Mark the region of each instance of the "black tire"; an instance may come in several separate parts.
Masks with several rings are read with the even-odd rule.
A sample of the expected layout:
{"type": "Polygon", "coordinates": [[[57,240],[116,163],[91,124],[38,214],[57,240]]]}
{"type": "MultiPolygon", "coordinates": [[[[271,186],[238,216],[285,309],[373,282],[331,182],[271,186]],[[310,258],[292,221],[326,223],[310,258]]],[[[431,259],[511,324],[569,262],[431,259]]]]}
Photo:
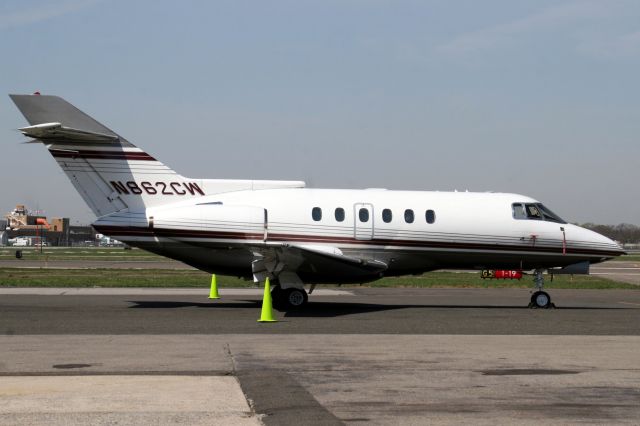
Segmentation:
{"type": "Polygon", "coordinates": [[[551,298],[549,294],[543,291],[537,291],[532,294],[531,299],[531,306],[537,308],[543,309],[547,309],[553,306],[551,302],[551,298]]]}
{"type": "Polygon", "coordinates": [[[283,290],[282,290],[279,296],[280,300],[280,309],[287,311],[294,311],[300,309],[307,304],[308,300],[308,295],[304,289],[294,288],[288,288],[283,290]]]}
{"type": "Polygon", "coordinates": [[[283,302],[283,291],[279,285],[275,285],[272,289],[271,291],[272,303],[274,309],[280,310],[283,302]]]}

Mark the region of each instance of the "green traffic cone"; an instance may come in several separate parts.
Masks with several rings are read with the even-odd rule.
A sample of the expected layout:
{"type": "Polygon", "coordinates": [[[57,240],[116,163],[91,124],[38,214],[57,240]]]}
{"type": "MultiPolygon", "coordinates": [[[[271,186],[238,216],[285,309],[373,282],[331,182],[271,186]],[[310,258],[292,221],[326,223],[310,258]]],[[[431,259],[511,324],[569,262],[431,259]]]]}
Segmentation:
{"type": "Polygon", "coordinates": [[[209,299],[219,299],[220,297],[218,293],[217,282],[216,275],[212,273],[211,284],[209,299]]]}
{"type": "Polygon", "coordinates": [[[266,278],[265,283],[263,299],[261,314],[261,316],[258,322],[278,322],[274,317],[272,305],[272,301],[270,289],[270,285],[269,278],[266,278]]]}

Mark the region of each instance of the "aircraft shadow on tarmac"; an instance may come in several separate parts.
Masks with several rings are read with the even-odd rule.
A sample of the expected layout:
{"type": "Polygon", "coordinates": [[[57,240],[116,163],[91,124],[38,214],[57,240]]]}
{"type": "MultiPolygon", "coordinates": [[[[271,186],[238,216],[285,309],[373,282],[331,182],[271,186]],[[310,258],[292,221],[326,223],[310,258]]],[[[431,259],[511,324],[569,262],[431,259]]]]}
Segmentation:
{"type": "Polygon", "coordinates": [[[201,302],[179,301],[127,301],[134,305],[129,308],[140,309],[164,309],[187,308],[193,307],[198,308],[249,308],[254,309],[260,305],[259,302],[253,301],[248,301],[236,303],[214,302],[201,302]]]}
{"type": "MultiPolygon", "coordinates": [[[[524,306],[469,305],[435,305],[413,304],[384,304],[341,302],[310,302],[303,310],[286,312],[285,317],[333,317],[405,309],[418,309],[441,310],[448,309],[475,310],[479,309],[496,310],[535,310],[524,306]]],[[[225,309],[259,309],[262,301],[248,300],[233,302],[218,302],[166,301],[150,301],[128,301],[133,304],[130,308],[135,309],[166,309],[189,308],[225,309]]],[[[624,307],[577,307],[559,307],[554,309],[565,310],[611,310],[628,309],[624,307]]]]}
{"type": "MultiPolygon", "coordinates": [[[[285,317],[332,317],[374,312],[403,309],[417,309],[440,310],[475,310],[479,309],[496,310],[516,309],[519,310],[533,310],[525,306],[506,306],[484,305],[424,305],[410,304],[388,305],[358,303],[310,302],[305,308],[299,311],[292,311],[287,313],[285,317]]],[[[566,310],[614,309],[620,308],[598,307],[593,308],[587,307],[569,307],[559,309],[566,310]]]]}

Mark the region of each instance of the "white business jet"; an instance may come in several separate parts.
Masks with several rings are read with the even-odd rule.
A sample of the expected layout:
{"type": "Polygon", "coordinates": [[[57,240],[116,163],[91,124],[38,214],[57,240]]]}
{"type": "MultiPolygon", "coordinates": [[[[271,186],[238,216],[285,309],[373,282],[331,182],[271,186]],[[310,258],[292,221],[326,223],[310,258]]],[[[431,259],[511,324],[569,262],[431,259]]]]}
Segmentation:
{"type": "Polygon", "coordinates": [[[625,253],[619,245],[602,235],[566,222],[537,200],[518,194],[496,193],[322,189],[309,189],[300,181],[197,179],[184,177],[61,98],[36,94],[32,95],[9,95],[30,124],[20,130],[24,135],[44,144],[97,217],[93,225],[97,231],[129,244],[185,263],[210,273],[237,276],[258,281],[270,278],[275,303],[285,310],[299,308],[308,302],[304,284],[310,284],[310,293],[317,283],[363,283],[386,277],[422,273],[439,269],[458,269],[532,272],[535,290],[529,305],[542,308],[552,306],[549,294],[543,291],[543,273],[588,273],[589,265],[607,260],[625,253]]]}

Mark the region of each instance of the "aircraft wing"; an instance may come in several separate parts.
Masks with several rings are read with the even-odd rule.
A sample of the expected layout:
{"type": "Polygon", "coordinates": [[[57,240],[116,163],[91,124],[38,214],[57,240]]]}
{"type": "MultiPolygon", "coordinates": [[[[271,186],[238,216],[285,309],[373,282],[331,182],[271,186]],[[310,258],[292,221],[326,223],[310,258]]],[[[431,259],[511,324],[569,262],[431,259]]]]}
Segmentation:
{"type": "Polygon", "coordinates": [[[380,278],[388,266],[384,262],[356,257],[344,254],[337,248],[325,246],[297,245],[286,244],[275,246],[263,246],[255,247],[254,253],[253,272],[255,281],[263,281],[268,275],[276,275],[285,280],[297,281],[301,277],[313,274],[314,282],[322,282],[324,271],[329,271],[330,277],[341,276],[347,282],[366,282],[380,278]]]}

